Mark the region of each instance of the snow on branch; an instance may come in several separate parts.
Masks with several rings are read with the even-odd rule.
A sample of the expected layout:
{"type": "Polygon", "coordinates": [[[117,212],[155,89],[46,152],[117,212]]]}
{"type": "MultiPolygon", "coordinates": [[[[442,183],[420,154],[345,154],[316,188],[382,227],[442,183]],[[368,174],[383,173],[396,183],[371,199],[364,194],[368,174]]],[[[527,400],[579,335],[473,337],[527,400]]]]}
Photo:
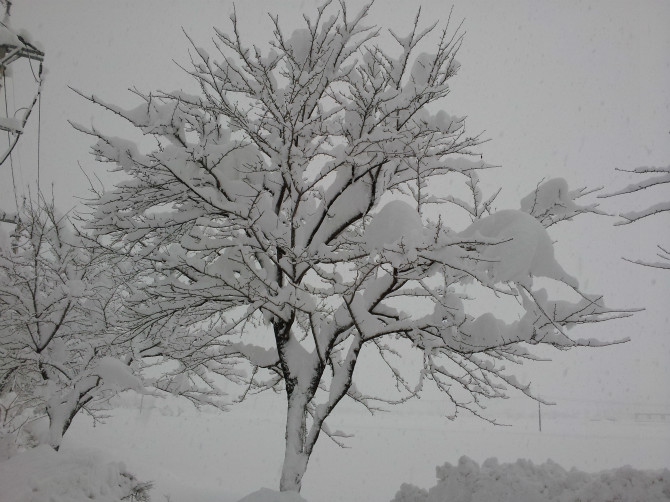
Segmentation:
{"type": "Polygon", "coordinates": [[[18,214],[16,213],[11,213],[3,211],[0,211],[0,222],[15,224],[18,222],[18,214]]]}
{"type": "Polygon", "coordinates": [[[580,214],[590,213],[601,215],[606,215],[606,213],[598,209],[598,203],[583,205],[577,203],[578,199],[598,191],[603,187],[592,189],[581,188],[574,190],[569,190],[567,183],[563,178],[555,178],[539,183],[534,191],[521,200],[521,210],[530,214],[536,218],[547,228],[561,221],[570,220],[580,214]]]}
{"type": "MultiPolygon", "coordinates": [[[[637,175],[647,175],[640,181],[631,184],[619,190],[600,196],[606,198],[631,194],[663,185],[670,184],[670,166],[663,167],[639,167],[633,170],[617,169],[619,171],[630,173],[637,175]]],[[[636,211],[631,211],[619,214],[621,219],[614,225],[623,225],[630,224],[645,218],[667,212],[670,212],[670,201],[662,201],[651,205],[644,209],[636,211]]],[[[666,269],[670,268],[670,255],[667,250],[667,246],[662,245],[658,245],[659,252],[656,254],[661,261],[653,261],[626,259],[627,261],[638,264],[660,269],[666,269]]]]}
{"type": "MultiPolygon", "coordinates": [[[[604,195],[598,196],[605,198],[629,194],[654,187],[670,183],[670,165],[663,167],[640,167],[632,170],[616,169],[618,171],[636,174],[649,175],[654,175],[645,178],[638,182],[630,184],[622,189],[604,195]]],[[[617,223],[619,225],[628,224],[650,216],[665,212],[670,211],[670,202],[661,202],[639,211],[632,211],[618,215],[624,219],[617,223]]]]}

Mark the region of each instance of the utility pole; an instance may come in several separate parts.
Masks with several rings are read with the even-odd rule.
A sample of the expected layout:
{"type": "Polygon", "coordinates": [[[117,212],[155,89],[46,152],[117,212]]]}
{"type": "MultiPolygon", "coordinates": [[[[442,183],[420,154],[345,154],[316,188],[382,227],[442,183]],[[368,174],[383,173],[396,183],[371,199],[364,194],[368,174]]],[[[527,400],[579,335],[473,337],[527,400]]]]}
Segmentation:
{"type": "Polygon", "coordinates": [[[4,114],[0,113],[0,130],[7,132],[7,148],[4,152],[0,152],[0,169],[8,158],[10,163],[16,210],[15,214],[10,213],[0,210],[0,222],[14,224],[15,228],[12,234],[12,252],[17,253],[17,237],[21,231],[21,225],[17,186],[15,178],[14,167],[11,154],[24,130],[32,111],[37,105],[38,121],[37,154],[37,184],[39,189],[40,168],[39,163],[40,123],[40,115],[44,52],[31,42],[28,36],[17,33],[10,25],[11,0],[0,0],[0,8],[4,8],[4,15],[0,21],[0,90],[4,90],[4,114]],[[36,90],[30,105],[20,108],[10,115],[7,98],[6,78],[12,76],[7,74],[8,65],[20,59],[28,60],[36,85],[36,90]],[[40,63],[36,74],[32,67],[32,61],[40,63]]]}
{"type": "Polygon", "coordinates": [[[538,420],[539,432],[543,431],[542,430],[542,426],[541,409],[541,404],[538,400],[538,420]]]}
{"type": "Polygon", "coordinates": [[[0,7],[4,6],[5,13],[0,23],[0,88],[5,87],[6,71],[10,64],[20,59],[39,62],[37,73],[32,72],[38,88],[30,105],[22,107],[9,117],[6,98],[6,88],[4,89],[5,95],[5,116],[0,115],[0,129],[7,132],[9,145],[7,151],[0,155],[0,166],[9,158],[20,137],[24,130],[27,121],[36,104],[39,106],[42,87],[42,64],[45,54],[24,35],[18,33],[12,29],[9,21],[12,2],[8,0],[0,0],[0,7]],[[17,113],[21,109],[23,113],[17,113]]]}

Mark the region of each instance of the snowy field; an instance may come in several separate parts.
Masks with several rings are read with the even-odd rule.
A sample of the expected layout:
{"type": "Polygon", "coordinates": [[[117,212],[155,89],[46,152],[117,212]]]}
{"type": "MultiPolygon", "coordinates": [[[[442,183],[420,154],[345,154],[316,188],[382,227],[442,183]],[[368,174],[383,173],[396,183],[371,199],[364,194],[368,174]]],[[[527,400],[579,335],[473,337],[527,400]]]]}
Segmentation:
{"type": "MultiPolygon", "coordinates": [[[[341,449],[323,437],[317,446],[304,481],[302,495],[308,502],[390,502],[404,482],[426,489],[436,486],[435,468],[448,462],[456,466],[463,455],[482,465],[487,458],[496,457],[501,464],[526,458],[539,465],[550,459],[568,470],[573,467],[589,473],[629,465],[637,469],[657,469],[670,467],[670,424],[661,422],[642,422],[625,413],[603,416],[591,405],[564,415],[558,407],[543,411],[542,432],[538,432],[537,416],[532,403],[521,400],[516,413],[503,418],[512,426],[496,427],[465,417],[453,422],[440,417],[438,401],[422,400],[385,415],[370,417],[345,404],[331,425],[356,435],[348,441],[352,448],[341,449]]],[[[243,404],[226,414],[210,411],[198,412],[183,402],[144,398],[139,409],[140,399],[127,395],[105,424],[94,425],[85,417],[78,417],[63,446],[65,453],[91,449],[102,451],[109,461],[120,461],[141,481],[153,481],[152,500],[163,502],[234,502],[262,487],[277,488],[283,452],[283,405],[280,397],[267,395],[243,404]]]]}

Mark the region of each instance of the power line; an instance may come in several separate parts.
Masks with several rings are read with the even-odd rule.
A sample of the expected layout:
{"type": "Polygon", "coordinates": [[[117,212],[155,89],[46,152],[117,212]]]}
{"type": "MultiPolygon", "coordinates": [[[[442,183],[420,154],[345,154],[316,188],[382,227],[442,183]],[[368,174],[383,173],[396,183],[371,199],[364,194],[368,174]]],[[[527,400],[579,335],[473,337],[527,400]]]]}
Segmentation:
{"type": "MultiPolygon", "coordinates": [[[[30,186],[26,182],[24,175],[24,171],[22,162],[21,151],[21,146],[17,144],[18,148],[17,147],[16,152],[12,151],[12,153],[16,153],[17,163],[17,177],[19,185],[24,196],[26,187],[30,186]]],[[[13,115],[15,118],[19,110],[17,107],[16,101],[15,84],[15,79],[11,78],[9,82],[11,89],[11,96],[13,108],[13,115]]],[[[23,128],[21,133],[17,134],[17,140],[18,136],[23,134],[23,128]]],[[[22,127],[25,128],[25,122],[22,127]]]]}
{"type": "MultiPolygon", "coordinates": [[[[13,162],[13,157],[10,149],[9,155],[14,195],[16,210],[18,214],[19,208],[17,190],[13,162]]],[[[6,117],[9,117],[8,108],[7,88],[6,81],[6,77],[3,71],[3,85],[6,117]]],[[[11,148],[11,134],[7,130],[8,144],[11,148]]]]}
{"type": "MultiPolygon", "coordinates": [[[[38,70],[39,79],[38,84],[40,88],[39,90],[38,105],[37,143],[37,183],[38,195],[41,191],[40,182],[40,157],[41,135],[41,102],[42,70],[42,64],[40,61],[39,72],[38,70]]],[[[30,65],[32,71],[32,62],[30,65]]]]}

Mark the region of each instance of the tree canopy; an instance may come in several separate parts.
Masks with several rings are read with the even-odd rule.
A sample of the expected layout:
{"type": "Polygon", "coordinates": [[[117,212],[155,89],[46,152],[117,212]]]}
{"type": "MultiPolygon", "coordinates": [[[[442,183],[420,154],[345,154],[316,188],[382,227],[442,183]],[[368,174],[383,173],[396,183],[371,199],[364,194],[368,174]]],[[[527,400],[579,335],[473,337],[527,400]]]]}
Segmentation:
{"type": "Polygon", "coordinates": [[[464,118],[448,115],[449,82],[459,69],[456,55],[464,37],[461,29],[433,24],[423,28],[418,14],[406,36],[367,25],[370,5],[352,15],[342,1],[337,10],[327,1],[292,34],[284,33],[278,18],[272,15],[273,37],[268,48],[245,44],[233,13],[230,32],[215,31],[215,57],[192,41],[190,72],[201,92],[134,91],[140,105],[126,110],[94,95],[81,95],[120,117],[153,142],[151,147],[76,124],[77,128],[95,137],[94,155],[127,177],[91,202],[95,214],[87,227],[103,247],[136,265],[136,289],[128,301],[130,330],[140,333],[171,333],[177,328],[190,342],[188,370],[215,389],[217,374],[244,384],[242,395],[267,389],[285,392],[287,400],[286,451],[280,489],[299,491],[309,457],[321,432],[340,442],[342,434],[328,429],[325,420],[343,397],[350,398],[373,410],[384,402],[397,402],[417,395],[428,381],[444,393],[455,414],[464,409],[479,416],[485,399],[504,397],[510,388],[537,398],[512,372],[514,365],[535,357],[527,346],[544,344],[563,349],[609,343],[571,336],[570,328],[628,314],[606,307],[600,294],[583,293],[576,280],[556,260],[546,227],[584,212],[597,212],[595,206],[576,203],[585,190],[569,191],[565,180],[549,180],[521,203],[521,210],[492,211],[495,197],[485,198],[479,186],[479,173],[489,167],[476,152],[480,137],[466,134],[464,118]],[[355,370],[363,347],[382,361],[401,396],[394,399],[364,393],[356,383],[355,370]],[[511,324],[489,313],[473,314],[470,294],[487,290],[493,302],[515,301],[519,316],[511,324]],[[412,350],[423,360],[415,377],[408,376],[400,359],[412,350]],[[535,283],[538,276],[559,285],[566,298],[557,298],[535,283]],[[444,180],[463,184],[446,195],[433,188],[444,180]],[[460,229],[449,215],[455,207],[471,223],[460,229]],[[426,39],[433,52],[419,52],[426,39]]]}

